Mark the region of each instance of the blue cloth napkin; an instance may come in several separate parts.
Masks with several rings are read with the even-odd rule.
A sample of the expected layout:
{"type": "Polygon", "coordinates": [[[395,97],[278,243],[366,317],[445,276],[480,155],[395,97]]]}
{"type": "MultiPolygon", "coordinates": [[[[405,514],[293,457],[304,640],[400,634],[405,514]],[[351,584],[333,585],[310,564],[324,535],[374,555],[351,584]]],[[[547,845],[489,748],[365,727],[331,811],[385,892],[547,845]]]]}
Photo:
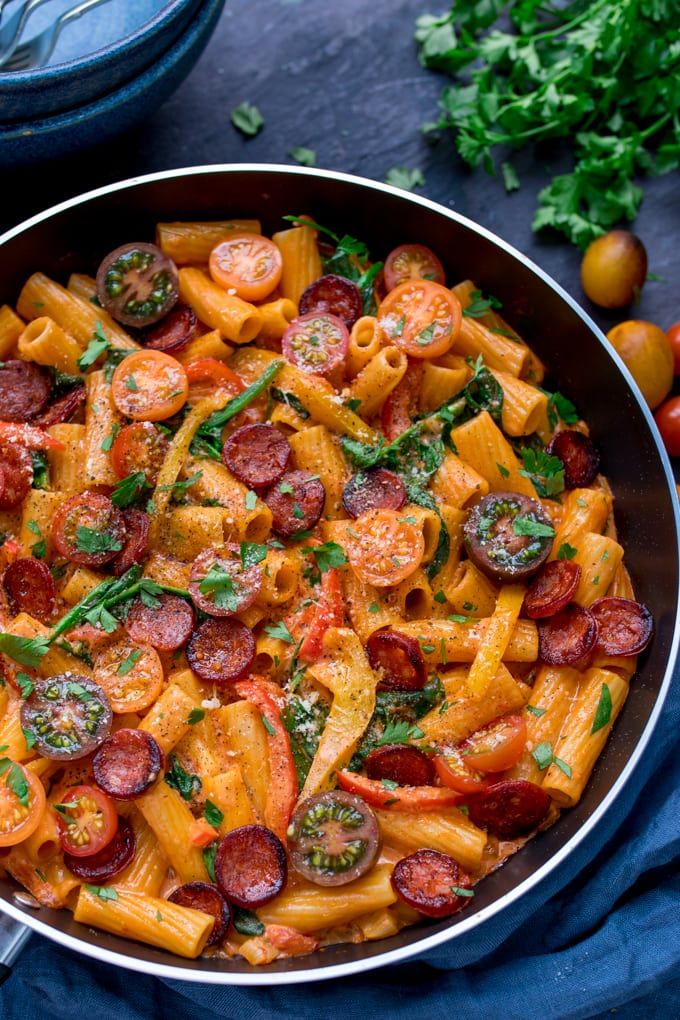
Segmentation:
{"type": "Polygon", "coordinates": [[[73,1020],[74,1014],[120,1020],[195,1020],[242,1020],[274,1020],[285,1016],[301,1020],[346,1020],[347,1015],[398,1020],[450,1020],[451,1016],[474,1020],[578,1020],[615,1015],[618,1020],[669,1020],[680,1015],[680,760],[677,753],[680,724],[680,673],[675,680],[659,723],[642,762],[615,805],[566,864],[523,899],[472,932],[413,961],[342,980],[305,985],[253,990],[164,981],[87,960],[33,935],[0,994],[0,1016],[5,1020],[73,1020]]]}

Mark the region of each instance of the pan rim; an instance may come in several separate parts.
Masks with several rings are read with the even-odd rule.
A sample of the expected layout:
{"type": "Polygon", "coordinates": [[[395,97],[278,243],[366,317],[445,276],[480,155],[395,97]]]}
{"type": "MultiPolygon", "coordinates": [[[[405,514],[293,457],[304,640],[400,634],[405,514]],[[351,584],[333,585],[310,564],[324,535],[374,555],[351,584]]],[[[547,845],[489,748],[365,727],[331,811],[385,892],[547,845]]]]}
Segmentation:
{"type": "MultiPolygon", "coordinates": [[[[680,644],[680,580],[676,596],[673,632],[667,662],[655,702],[639,739],[617,779],[593,812],[578,829],[547,861],[497,900],[451,927],[423,937],[412,943],[361,959],[324,966],[322,952],[314,967],[286,972],[255,968],[247,972],[194,968],[188,965],[156,963],[99,946],[62,931],[8,902],[0,895],[0,911],[69,949],[105,963],[167,979],[209,984],[257,987],[296,984],[333,979],[366,972],[412,958],[469,932],[505,909],[536,886],[570,856],[603,818],[625,787],[648,745],[668,695],[680,644]]],[[[651,413],[630,372],[597,325],[576,300],[532,260],[493,232],[467,217],[432,200],[358,175],[326,170],[271,163],[220,163],[185,167],[139,175],[93,189],[56,204],[13,227],[0,236],[0,252],[6,243],[52,217],[102,197],[151,183],[210,174],[250,173],[322,178],[334,182],[340,181],[374,191],[382,192],[429,210],[463,226],[490,241],[494,246],[521,263],[559,296],[584,323],[623,375],[644,417],[654,442],[671,495],[676,545],[680,549],[680,510],[670,463],[651,413]]]]}

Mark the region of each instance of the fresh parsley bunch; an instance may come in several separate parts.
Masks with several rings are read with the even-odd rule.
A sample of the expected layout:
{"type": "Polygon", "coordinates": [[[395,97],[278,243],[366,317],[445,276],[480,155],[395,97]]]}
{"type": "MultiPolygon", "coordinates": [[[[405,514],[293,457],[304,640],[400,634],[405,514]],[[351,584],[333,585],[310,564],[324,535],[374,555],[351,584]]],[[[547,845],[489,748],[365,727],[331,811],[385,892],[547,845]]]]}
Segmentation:
{"type": "MultiPolygon", "coordinates": [[[[455,83],[442,90],[440,120],[423,126],[425,131],[451,128],[459,154],[471,166],[482,164],[489,173],[496,173],[496,149],[562,138],[574,151],[572,172],[558,175],[541,191],[532,229],[555,228],[581,247],[622,220],[631,221],[637,214],[644,194],[635,178],[665,173],[680,166],[680,5],[677,0],[573,0],[545,4],[543,0],[456,0],[447,15],[422,15],[416,25],[422,65],[451,74],[455,83]]],[[[500,163],[507,191],[521,186],[512,164],[500,163]]]]}

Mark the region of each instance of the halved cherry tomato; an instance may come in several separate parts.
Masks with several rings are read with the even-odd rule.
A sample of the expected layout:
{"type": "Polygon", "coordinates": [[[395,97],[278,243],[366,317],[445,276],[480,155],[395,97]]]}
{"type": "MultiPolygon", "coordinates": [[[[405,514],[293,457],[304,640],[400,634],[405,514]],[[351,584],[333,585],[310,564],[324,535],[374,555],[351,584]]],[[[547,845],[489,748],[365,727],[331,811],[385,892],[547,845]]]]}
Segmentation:
{"type": "Polygon", "coordinates": [[[322,654],[324,637],[329,627],[341,627],[343,623],[343,595],[340,574],[337,568],[332,567],[323,574],[321,582],[321,593],[319,599],[314,601],[305,611],[302,621],[305,635],[299,651],[299,659],[308,662],[316,662],[322,654]]]}
{"type": "Polygon", "coordinates": [[[113,443],[110,456],[113,468],[120,479],[124,478],[134,472],[143,471],[148,485],[152,486],[156,484],[158,475],[169,445],[167,437],[150,421],[140,421],[123,427],[113,443]]]}
{"type": "Polygon", "coordinates": [[[472,769],[482,773],[501,772],[514,766],[521,756],[526,746],[527,732],[525,720],[521,715],[510,715],[497,719],[472,735],[463,742],[460,749],[466,763],[472,769]]]}
{"type": "Polygon", "coordinates": [[[385,262],[384,273],[385,288],[390,292],[397,286],[410,279],[423,279],[432,281],[441,285],[445,285],[445,275],[443,267],[438,257],[426,246],[419,244],[404,244],[394,249],[388,256],[385,262]]]}
{"type": "Polygon", "coordinates": [[[178,294],[178,271],[172,260],[153,244],[142,242],[123,245],[108,254],[100,264],[97,274],[97,296],[102,306],[118,321],[126,325],[137,327],[145,327],[155,323],[164,317],[176,303],[178,294]]]}
{"type": "Polygon", "coordinates": [[[94,673],[94,679],[107,694],[113,712],[120,714],[143,711],[150,707],[161,692],[164,678],[163,668],[157,652],[149,645],[138,645],[125,637],[106,647],[96,658],[94,673]]]}
{"type": "Polygon", "coordinates": [[[58,818],[61,844],[64,851],[74,856],[85,857],[93,855],[104,848],[113,840],[118,828],[118,818],[114,803],[106,793],[90,785],[83,785],[66,789],[61,803],[53,806],[58,813],[58,818]]]}
{"type": "Polygon", "coordinates": [[[665,401],[656,411],[654,417],[669,456],[675,457],[680,456],[680,396],[675,396],[665,401]]]}
{"type": "Polygon", "coordinates": [[[369,511],[357,518],[347,530],[347,551],[350,565],[361,581],[380,587],[387,587],[397,584],[413,573],[421,563],[424,551],[424,537],[421,529],[411,523],[397,511],[383,509],[369,511]]]}
{"type": "Polygon", "coordinates": [[[39,777],[29,770],[7,758],[0,758],[0,847],[13,846],[24,840],[34,832],[43,816],[46,798],[44,789],[39,777]]]}
{"type": "Polygon", "coordinates": [[[218,389],[231,397],[235,396],[244,390],[245,386],[241,378],[222,362],[215,358],[204,358],[184,365],[190,388],[189,393],[189,400],[193,403],[213,393],[218,389]]]}
{"type": "Polygon", "coordinates": [[[268,238],[255,234],[240,234],[229,238],[219,244],[212,250],[209,260],[209,270],[214,282],[227,290],[234,289],[239,297],[246,301],[259,301],[267,297],[279,284],[283,268],[282,256],[277,246],[268,238]]]}
{"type": "Polygon", "coordinates": [[[52,541],[58,553],[75,563],[91,567],[101,567],[116,556],[123,548],[126,536],[126,528],[122,512],[114,506],[110,498],[100,493],[86,492],[68,498],[59,506],[52,519],[52,541]]]}
{"type": "Polygon", "coordinates": [[[436,358],[446,353],[454,343],[459,333],[462,319],[461,305],[456,296],[442,285],[424,280],[408,280],[389,292],[378,308],[378,320],[389,341],[414,358],[422,359],[436,358]]]}
{"type": "Polygon", "coordinates": [[[159,421],[170,417],[178,412],[186,402],[189,386],[186,373],[182,365],[174,358],[160,351],[144,350],[128,356],[117,366],[112,379],[112,392],[114,403],[121,413],[137,421],[159,421]]]}
{"type": "Polygon", "coordinates": [[[19,445],[31,450],[41,450],[45,449],[60,450],[65,449],[65,445],[62,441],[51,435],[42,428],[26,424],[0,421],[0,443],[9,443],[19,445]]]}
{"type": "Polygon", "coordinates": [[[434,810],[444,807],[453,806],[460,802],[461,796],[451,789],[432,786],[385,786],[383,781],[370,779],[363,775],[338,769],[336,774],[339,788],[361,796],[367,804],[397,811],[414,812],[434,810]]]}
{"type": "Polygon", "coordinates": [[[674,375],[680,375],[680,320],[669,327],[666,333],[669,342],[673,353],[674,363],[674,375]]]}
{"type": "Polygon", "coordinates": [[[282,352],[285,358],[299,369],[310,374],[328,376],[340,369],[344,362],[347,353],[349,341],[349,333],[343,320],[326,312],[312,312],[294,319],[288,327],[282,337],[282,352]]]}
{"type": "Polygon", "coordinates": [[[476,794],[484,791],[490,783],[482,775],[469,767],[460,747],[446,749],[432,759],[438,776],[442,784],[462,795],[476,794]]]}

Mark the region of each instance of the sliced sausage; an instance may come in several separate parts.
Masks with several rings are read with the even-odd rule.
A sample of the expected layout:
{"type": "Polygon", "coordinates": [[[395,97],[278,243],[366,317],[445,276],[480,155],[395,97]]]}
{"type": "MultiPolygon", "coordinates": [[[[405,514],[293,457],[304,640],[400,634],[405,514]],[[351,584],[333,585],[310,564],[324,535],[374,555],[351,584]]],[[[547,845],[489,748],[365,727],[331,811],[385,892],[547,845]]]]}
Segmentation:
{"type": "Polygon", "coordinates": [[[139,599],[133,602],[128,613],[125,626],[128,633],[132,640],[140,644],[149,644],[161,652],[173,652],[184,646],[191,636],[195,623],[195,615],[192,605],[185,599],[169,593],[164,593],[155,597],[159,604],[153,607],[147,606],[139,599]]]}
{"type": "Polygon", "coordinates": [[[217,884],[228,901],[242,908],[250,909],[262,906],[276,897],[284,888],[287,878],[287,861],[285,849],[277,836],[269,829],[260,825],[246,825],[231,831],[222,840],[218,848],[215,860],[215,873],[217,884]]]}
{"type": "Polygon", "coordinates": [[[133,859],[136,849],[136,839],[130,822],[125,817],[119,817],[117,832],[111,841],[97,853],[87,856],[76,856],[64,851],[64,862],[69,871],[84,882],[96,884],[107,882],[121,873],[133,859]]]}
{"type": "Polygon", "coordinates": [[[272,425],[256,423],[242,426],[234,431],[224,443],[222,453],[223,462],[239,481],[255,490],[266,489],[281,479],[289,466],[292,454],[290,444],[285,436],[272,425]]]}
{"type": "Polygon", "coordinates": [[[261,590],[264,576],[261,565],[252,564],[244,569],[237,546],[230,546],[223,555],[212,549],[205,549],[195,560],[191,569],[189,589],[192,599],[197,608],[206,614],[217,617],[226,617],[233,616],[247,609],[255,602],[261,590]]]}
{"type": "Polygon", "coordinates": [[[77,411],[85,404],[86,396],[85,386],[77,385],[54,401],[50,405],[44,412],[37,417],[32,419],[32,424],[45,428],[70,421],[77,411]]]}
{"type": "Polygon", "coordinates": [[[205,946],[214,945],[222,941],[230,924],[231,916],[229,905],[221,892],[213,885],[200,881],[196,881],[177,887],[168,898],[172,903],[212,915],[215,919],[213,928],[205,946]]]}
{"type": "Polygon", "coordinates": [[[558,666],[572,666],[581,661],[594,647],[597,637],[597,624],[593,615],[589,610],[572,603],[566,608],[538,625],[539,656],[546,664],[558,666]]]}
{"type": "Polygon", "coordinates": [[[21,504],[30,491],[33,479],[33,465],[30,451],[19,445],[0,444],[0,510],[8,510],[13,509],[21,504]]]}
{"type": "Polygon", "coordinates": [[[616,597],[605,597],[594,602],[590,610],[597,623],[598,631],[596,647],[606,655],[619,656],[629,656],[638,654],[648,645],[653,635],[654,625],[652,614],[644,604],[624,598],[616,597]]]}
{"type": "Polygon", "coordinates": [[[495,581],[508,582],[524,580],[537,572],[549,556],[554,536],[552,522],[539,502],[517,492],[493,492],[482,499],[470,511],[463,527],[465,547],[469,557],[477,568],[495,581]]]}
{"type": "Polygon", "coordinates": [[[0,368],[0,413],[3,421],[16,422],[26,422],[41,414],[48,404],[51,392],[51,384],[50,377],[46,370],[34,363],[15,359],[3,362],[0,368]]]}
{"type": "Polygon", "coordinates": [[[363,313],[363,304],[361,295],[356,284],[346,278],[333,274],[328,274],[311,283],[300,297],[299,308],[300,315],[327,312],[343,321],[349,330],[363,313]]]}
{"type": "Polygon", "coordinates": [[[95,781],[101,789],[115,799],[126,800],[138,797],[145,792],[159,777],[163,762],[162,752],[155,738],[148,732],[138,729],[120,729],[110,735],[100,746],[93,757],[92,764],[95,781]]]}
{"type": "Polygon", "coordinates": [[[555,560],[547,563],[538,576],[534,579],[525,596],[524,611],[529,618],[536,619],[552,616],[564,608],[571,600],[577,591],[581,575],[581,567],[572,561],[564,560],[555,560]]]}
{"type": "Polygon", "coordinates": [[[599,469],[600,458],[599,453],[591,439],[583,433],[573,430],[562,430],[555,435],[547,447],[548,453],[559,458],[564,465],[564,482],[567,489],[590,486],[596,477],[599,469]]]}
{"type": "Polygon", "coordinates": [[[7,567],[3,579],[3,584],[12,604],[15,613],[26,612],[44,622],[53,615],[56,601],[56,588],[52,574],[45,563],[33,557],[18,558],[7,567]]]}
{"type": "Polygon", "coordinates": [[[420,690],[424,687],[427,680],[426,664],[418,641],[411,637],[389,630],[381,630],[375,632],[370,636],[366,645],[366,650],[371,668],[381,673],[380,689],[402,691],[420,690]]]}
{"type": "Polygon", "coordinates": [[[191,307],[181,302],[177,302],[170,312],[159,322],[154,326],[145,330],[142,334],[141,341],[144,347],[174,354],[187,346],[194,337],[197,329],[198,321],[195,313],[191,307]]]}
{"type": "Polygon", "coordinates": [[[110,563],[110,570],[116,576],[122,576],[131,566],[141,563],[147,557],[149,549],[149,536],[150,522],[148,514],[140,509],[129,508],[122,511],[125,527],[125,542],[123,548],[110,563]]]}
{"type": "Polygon", "coordinates": [[[285,473],[280,481],[269,488],[263,495],[263,500],[269,507],[273,516],[272,528],[280,537],[289,538],[298,532],[312,529],[319,522],[325,503],[325,489],[319,478],[307,471],[295,470],[285,473]]]}
{"type": "Polygon", "coordinates": [[[425,786],[434,784],[436,772],[432,760],[419,748],[402,745],[385,745],[372,749],[365,761],[365,771],[370,779],[394,781],[398,786],[425,786]]]}
{"type": "Polygon", "coordinates": [[[194,631],[188,644],[186,652],[189,665],[204,683],[223,683],[241,679],[250,672],[255,656],[255,639],[251,630],[238,620],[227,618],[211,618],[206,620],[194,631]]]}
{"type": "Polygon", "coordinates": [[[472,886],[470,878],[453,858],[446,854],[436,850],[422,849],[398,861],[394,868],[391,880],[393,888],[402,901],[425,916],[436,918],[451,916],[467,905],[471,897],[464,895],[472,886]]]}
{"type": "Polygon", "coordinates": [[[406,489],[401,479],[393,472],[384,468],[379,468],[366,472],[362,472],[353,476],[345,485],[343,491],[343,505],[349,516],[355,519],[368,511],[376,509],[389,509],[398,510],[405,504],[407,497],[406,489]]]}
{"type": "Polygon", "coordinates": [[[468,799],[469,818],[476,825],[501,838],[511,839],[532,831],[545,817],[550,807],[551,798],[542,788],[526,780],[503,780],[494,784],[484,792],[468,799]]]}

